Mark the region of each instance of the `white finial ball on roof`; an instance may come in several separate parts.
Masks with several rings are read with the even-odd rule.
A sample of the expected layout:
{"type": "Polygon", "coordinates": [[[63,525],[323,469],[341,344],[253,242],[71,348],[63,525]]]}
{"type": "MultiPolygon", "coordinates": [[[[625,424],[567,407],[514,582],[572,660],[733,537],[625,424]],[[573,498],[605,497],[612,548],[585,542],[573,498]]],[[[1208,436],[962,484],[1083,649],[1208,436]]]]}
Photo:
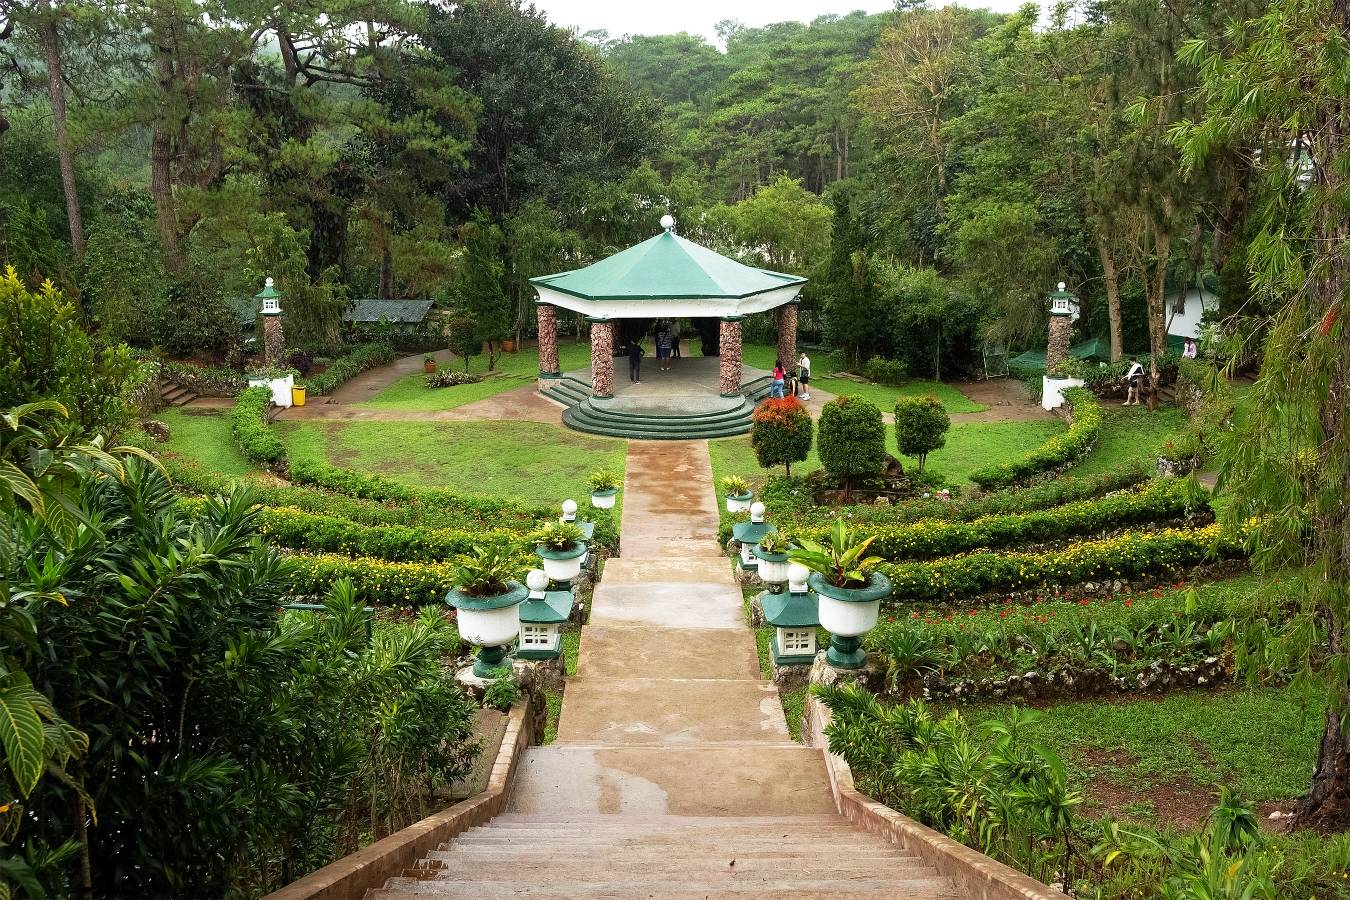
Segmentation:
{"type": "Polygon", "coordinates": [[[1057,284],[1057,289],[1062,292],[1066,290],[1066,283],[1061,281],[1057,284]]]}
{"type": "Polygon", "coordinates": [[[275,283],[273,278],[269,276],[265,278],[265,288],[273,288],[275,283]]]}
{"type": "Polygon", "coordinates": [[[576,521],[578,506],[574,500],[568,499],[563,502],[562,507],[562,520],[566,522],[576,521]]]}
{"type": "Polygon", "coordinates": [[[673,216],[668,213],[661,217],[660,224],[663,230],[670,231],[674,229],[675,225],[675,220],[673,216]]]}
{"type": "Polygon", "coordinates": [[[542,569],[530,569],[526,576],[526,587],[533,593],[544,592],[547,588],[550,580],[542,569]]]}
{"type": "Polygon", "coordinates": [[[761,502],[754,502],[750,508],[751,522],[763,522],[766,510],[765,505],[761,502]]]}
{"type": "Polygon", "coordinates": [[[802,593],[806,591],[810,570],[805,566],[797,562],[790,562],[788,566],[788,578],[790,591],[797,593],[802,593]]]}

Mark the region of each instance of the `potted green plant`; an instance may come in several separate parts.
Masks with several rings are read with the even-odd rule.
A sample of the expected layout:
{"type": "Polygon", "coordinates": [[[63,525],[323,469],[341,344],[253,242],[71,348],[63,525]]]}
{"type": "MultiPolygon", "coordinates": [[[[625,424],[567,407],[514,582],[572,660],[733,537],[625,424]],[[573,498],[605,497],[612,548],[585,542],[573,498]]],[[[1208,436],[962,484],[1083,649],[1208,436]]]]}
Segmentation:
{"type": "Polygon", "coordinates": [[[577,577],[587,551],[583,530],[572,522],[551,522],[541,531],[536,539],[536,553],[541,559],[544,572],[552,581],[567,582],[577,577]]]}
{"type": "Polygon", "coordinates": [[[841,517],[832,526],[828,545],[805,539],[799,539],[800,546],[789,551],[789,559],[811,570],[807,585],[819,595],[819,623],[832,634],[826,661],[835,668],[850,669],[862,668],[867,658],[861,647],[861,636],[875,626],[879,615],[880,601],[891,593],[891,581],[876,568],[883,562],[881,557],[865,555],[873,540],[850,530],[841,517]]]}
{"type": "Polygon", "coordinates": [[[603,509],[610,509],[614,507],[621,483],[620,476],[607,470],[600,470],[591,473],[588,479],[591,487],[591,499],[593,507],[603,509]]]}
{"type": "Polygon", "coordinates": [[[520,564],[515,549],[508,545],[495,545],[486,547],[477,547],[470,553],[453,558],[455,587],[446,594],[446,603],[457,610],[457,625],[460,635],[471,644],[480,647],[474,666],[474,674],[482,678],[493,678],[505,660],[509,648],[519,634],[519,605],[528,597],[528,589],[513,578],[520,564]]]}
{"type": "Polygon", "coordinates": [[[424,366],[424,374],[435,374],[437,371],[437,364],[433,355],[428,354],[424,356],[423,366],[424,366]]]}
{"type": "Polygon", "coordinates": [[[758,560],[758,571],[760,579],[767,584],[780,585],[788,581],[789,551],[788,540],[777,532],[767,532],[754,547],[752,552],[758,560]]]}
{"type": "Polygon", "coordinates": [[[722,478],[721,483],[727,512],[734,513],[748,510],[753,500],[753,494],[747,480],[741,476],[731,475],[722,478]]]}

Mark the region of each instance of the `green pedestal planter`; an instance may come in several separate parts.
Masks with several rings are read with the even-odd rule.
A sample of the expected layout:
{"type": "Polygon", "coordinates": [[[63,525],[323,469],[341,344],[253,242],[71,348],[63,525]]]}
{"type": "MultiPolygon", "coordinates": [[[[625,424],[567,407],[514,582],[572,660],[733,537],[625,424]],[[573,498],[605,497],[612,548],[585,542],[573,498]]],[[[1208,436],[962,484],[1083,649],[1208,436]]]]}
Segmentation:
{"type": "Polygon", "coordinates": [[[468,642],[480,647],[474,666],[474,674],[483,678],[493,678],[506,659],[509,648],[519,635],[518,606],[529,596],[526,586],[511,581],[509,590],[502,594],[484,597],[472,597],[452,588],[446,595],[445,602],[457,610],[458,628],[460,635],[468,642]]]}
{"type": "Polygon", "coordinates": [[[865,666],[866,655],[861,646],[861,637],[877,623],[880,601],[892,592],[891,580],[879,573],[873,574],[867,585],[856,588],[841,588],[833,585],[819,573],[813,571],[808,580],[809,587],[818,595],[820,624],[832,635],[827,657],[828,663],[835,668],[856,669],[865,666]]]}

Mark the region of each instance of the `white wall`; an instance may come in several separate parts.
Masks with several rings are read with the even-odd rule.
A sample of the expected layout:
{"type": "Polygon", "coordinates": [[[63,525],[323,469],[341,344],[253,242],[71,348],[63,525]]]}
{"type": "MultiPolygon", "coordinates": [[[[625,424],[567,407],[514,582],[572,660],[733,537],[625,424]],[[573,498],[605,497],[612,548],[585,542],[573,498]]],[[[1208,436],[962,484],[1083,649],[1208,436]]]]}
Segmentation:
{"type": "Polygon", "coordinates": [[[1177,304],[1177,295],[1168,298],[1167,312],[1168,320],[1168,333],[1175,336],[1199,338],[1201,317],[1206,309],[1215,309],[1218,305],[1218,297],[1214,294],[1194,287],[1186,291],[1184,299],[1184,312],[1176,312],[1177,304]]]}

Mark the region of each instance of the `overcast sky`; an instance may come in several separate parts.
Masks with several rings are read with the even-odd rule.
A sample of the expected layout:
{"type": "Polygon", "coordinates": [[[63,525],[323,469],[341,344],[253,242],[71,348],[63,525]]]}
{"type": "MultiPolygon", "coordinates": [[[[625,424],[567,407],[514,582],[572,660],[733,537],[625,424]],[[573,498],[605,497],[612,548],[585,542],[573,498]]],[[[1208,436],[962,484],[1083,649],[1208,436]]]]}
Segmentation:
{"type": "MultiPolygon", "coordinates": [[[[702,35],[716,44],[715,23],[726,18],[736,18],[753,27],[794,19],[807,22],[822,14],[843,14],[860,9],[870,13],[879,12],[894,8],[891,0],[719,0],[572,0],[533,0],[535,6],[545,11],[554,24],[566,27],[576,27],[581,33],[602,28],[616,38],[626,34],[665,34],[683,31],[702,35]]],[[[1003,12],[1012,12],[1025,0],[966,0],[965,6],[983,6],[1003,12]]]]}

